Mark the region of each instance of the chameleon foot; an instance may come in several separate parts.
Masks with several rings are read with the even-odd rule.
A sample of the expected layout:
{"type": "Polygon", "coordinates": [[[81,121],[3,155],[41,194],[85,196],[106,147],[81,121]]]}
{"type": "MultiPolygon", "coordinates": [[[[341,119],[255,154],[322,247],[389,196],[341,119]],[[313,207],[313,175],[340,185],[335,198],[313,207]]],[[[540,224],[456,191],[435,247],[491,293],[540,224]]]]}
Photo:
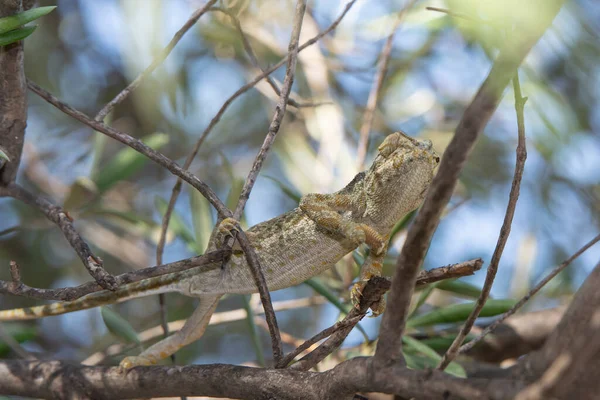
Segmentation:
{"type": "Polygon", "coordinates": [[[119,365],[119,372],[124,373],[133,368],[139,366],[148,366],[156,364],[156,360],[155,359],[142,356],[130,356],[124,358],[119,365]]]}
{"type": "MultiPolygon", "coordinates": [[[[362,292],[368,281],[359,281],[353,285],[350,296],[353,306],[358,309],[360,307],[360,303],[362,296],[362,292]]],[[[372,304],[370,307],[372,311],[372,317],[376,317],[384,312],[386,306],[385,299],[381,296],[380,300],[372,304]]]]}
{"type": "Polygon", "coordinates": [[[233,232],[237,232],[238,221],[233,218],[224,218],[218,226],[218,231],[224,236],[233,236],[233,232]]]}

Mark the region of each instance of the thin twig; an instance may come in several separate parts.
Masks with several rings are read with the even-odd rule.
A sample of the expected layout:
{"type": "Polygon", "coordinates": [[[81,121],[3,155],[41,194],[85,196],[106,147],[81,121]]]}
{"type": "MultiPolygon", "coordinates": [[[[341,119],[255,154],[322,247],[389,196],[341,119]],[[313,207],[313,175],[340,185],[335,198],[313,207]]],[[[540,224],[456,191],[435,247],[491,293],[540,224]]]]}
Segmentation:
{"type": "Polygon", "coordinates": [[[395,22],[392,28],[391,32],[387,38],[380,56],[380,64],[375,76],[366,107],[363,116],[363,122],[360,131],[360,136],[357,153],[357,161],[358,169],[362,170],[368,148],[368,141],[373,122],[378,101],[385,77],[387,73],[392,50],[394,37],[402,21],[405,14],[418,0],[411,0],[398,14],[395,22]]]}
{"type": "MultiPolygon", "coordinates": [[[[286,109],[293,82],[298,52],[299,37],[306,8],[306,0],[298,0],[296,7],[290,41],[288,47],[288,59],[284,81],[279,100],[275,108],[275,112],[262,146],[257,155],[243,187],[233,217],[238,221],[241,217],[246,203],[249,197],[258,174],[280,128],[286,109]]],[[[240,230],[238,239],[241,246],[258,289],[270,333],[275,364],[278,364],[283,356],[283,352],[280,335],[275,314],[272,305],[270,296],[258,257],[255,253],[253,247],[244,232],[240,230]]]]}
{"type": "MultiPolygon", "coordinates": [[[[182,169],[187,170],[196,156],[201,146],[212,130],[220,120],[222,116],[235,99],[255,86],[256,84],[282,66],[288,60],[289,53],[276,64],[262,73],[252,81],[244,85],[226,100],[200,136],[186,160],[182,169]]],[[[157,251],[162,251],[158,249],[164,248],[166,237],[166,233],[174,206],[181,191],[182,181],[178,179],[172,190],[166,211],[163,217],[157,251]]],[[[306,42],[298,48],[298,52],[315,43],[338,26],[341,21],[356,1],[352,0],[346,4],[345,8],[336,20],[325,30],[306,42]]],[[[222,215],[223,218],[229,215],[222,215]]]]}
{"type": "MultiPolygon", "coordinates": [[[[158,266],[150,267],[130,272],[115,276],[115,280],[118,287],[142,280],[167,274],[178,273],[185,275],[192,273],[195,275],[215,268],[219,268],[227,252],[222,250],[218,250],[206,254],[158,266]],[[192,268],[194,271],[189,272],[192,268]]],[[[11,262],[11,274],[13,277],[13,282],[3,281],[0,280],[0,294],[8,294],[45,300],[64,301],[72,301],[91,293],[103,290],[96,282],[88,282],[79,286],[54,289],[41,289],[28,286],[18,280],[14,280],[14,275],[19,273],[17,263],[11,262]],[[16,272],[12,271],[16,268],[16,272]]]]}
{"type": "Polygon", "coordinates": [[[323,330],[309,339],[304,342],[299,346],[291,352],[286,355],[276,366],[276,368],[283,368],[289,364],[295,357],[309,348],[316,343],[328,337],[334,333],[339,330],[351,326],[353,327],[364,317],[360,315],[353,318],[347,319],[342,320],[337,322],[331,326],[323,330]]]}
{"type": "Polygon", "coordinates": [[[372,304],[380,301],[382,296],[390,288],[391,283],[388,279],[381,277],[374,277],[369,280],[362,293],[360,304],[349,312],[342,321],[344,324],[351,320],[355,322],[335,331],[330,337],[313,351],[302,358],[296,363],[290,366],[289,368],[302,370],[306,371],[312,368],[339,347],[356,324],[365,316],[372,304]]]}
{"type": "Polygon", "coordinates": [[[176,163],[162,154],[149,147],[139,140],[125,133],[119,131],[98,121],[93,120],[83,113],[73,108],[60,100],[33,82],[28,80],[28,88],[64,113],[100,132],[128,146],[147,157],[151,160],[167,169],[174,175],[184,180],[200,192],[215,208],[222,217],[228,217],[233,216],[231,212],[221,201],[211,188],[193,174],[183,169],[176,163]]]}
{"type": "Polygon", "coordinates": [[[375,355],[377,362],[385,364],[402,361],[402,339],[417,271],[422,262],[441,215],[453,192],[460,172],[476,140],[500,102],[504,89],[514,76],[521,62],[561,8],[562,2],[552,2],[547,5],[545,12],[540,15],[535,26],[535,31],[530,30],[528,35],[521,41],[515,40],[508,42],[498,55],[486,79],[465,111],[454,136],[445,151],[438,171],[433,180],[423,204],[409,231],[396,265],[392,288],[388,296],[387,310],[383,317],[380,333],[380,338],[375,355]]]}
{"type": "Polygon", "coordinates": [[[150,65],[141,73],[125,88],[102,108],[98,113],[95,118],[96,121],[101,121],[113,110],[115,106],[119,104],[127,98],[142,82],[149,75],[159,66],[160,66],[188,30],[198,21],[200,17],[206,13],[209,9],[218,0],[209,0],[205,6],[195,11],[186,22],[175,34],[168,44],[156,57],[150,65]]]}
{"type": "Polygon", "coordinates": [[[485,281],[479,297],[474,308],[451,345],[447,350],[437,366],[438,369],[444,370],[456,356],[459,348],[470,331],[489,297],[493,284],[505,246],[511,231],[511,227],[519,196],[524,167],[527,156],[524,117],[524,108],[527,98],[522,97],[518,75],[518,72],[513,79],[513,86],[518,129],[518,142],[516,152],[516,164],[506,212],[494,252],[491,259],[487,272],[485,281]]]}
{"type": "MultiPolygon", "coordinates": [[[[326,329],[313,337],[285,357],[277,366],[284,367],[290,363],[295,356],[326,336],[334,335],[308,355],[304,357],[292,367],[304,370],[312,368],[339,346],[358,322],[362,319],[372,304],[378,301],[381,297],[391,286],[390,278],[378,277],[370,280],[364,290],[359,307],[354,309],[341,321],[326,329]]],[[[421,287],[438,281],[471,275],[482,267],[483,261],[479,258],[472,260],[419,272],[414,287],[421,287]]]]}
{"type": "Polygon", "coordinates": [[[7,196],[21,201],[31,206],[37,207],[47,218],[58,226],[69,243],[81,260],[91,276],[95,279],[97,283],[105,289],[114,290],[118,287],[116,284],[115,278],[104,269],[102,260],[98,257],[94,255],[88,245],[79,234],[74,227],[72,218],[60,207],[54,205],[44,198],[36,196],[15,183],[11,183],[4,187],[0,187],[0,196],[7,196]]]}
{"type": "Polygon", "coordinates": [[[584,252],[595,244],[600,241],[600,234],[587,243],[569,258],[565,260],[533,288],[523,297],[509,310],[488,326],[477,336],[474,339],[463,345],[459,348],[458,353],[463,353],[468,351],[478,343],[486,336],[493,331],[503,322],[509,317],[514,314],[532,297],[540,291],[543,287],[568,266],[584,252]]]}
{"type": "MultiPolygon", "coordinates": [[[[240,36],[244,48],[252,65],[264,74],[265,71],[260,64],[250,43],[248,38],[242,28],[239,20],[235,14],[229,10],[219,7],[212,7],[210,11],[217,11],[226,14],[233,22],[240,36]]],[[[277,96],[280,96],[280,90],[275,81],[269,74],[265,78],[277,96]]],[[[287,102],[288,104],[298,108],[304,106],[289,97],[287,102]]]]}

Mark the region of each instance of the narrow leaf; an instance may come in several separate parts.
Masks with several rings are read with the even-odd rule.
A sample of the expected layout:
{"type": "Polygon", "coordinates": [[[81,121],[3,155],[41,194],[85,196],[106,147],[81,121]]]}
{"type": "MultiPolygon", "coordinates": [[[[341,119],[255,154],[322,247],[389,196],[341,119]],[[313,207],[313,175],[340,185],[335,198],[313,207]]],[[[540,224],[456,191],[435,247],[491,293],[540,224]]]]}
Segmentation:
{"type": "MultiPolygon", "coordinates": [[[[410,318],[407,322],[406,327],[419,327],[430,326],[438,324],[452,323],[461,322],[467,319],[467,318],[475,306],[475,302],[461,304],[455,304],[439,308],[430,312],[410,318]]],[[[497,300],[490,299],[486,303],[479,317],[488,317],[497,315],[505,312],[515,304],[515,300],[497,300]]]]}
{"type": "MultiPolygon", "coordinates": [[[[119,182],[126,179],[141,169],[148,160],[148,158],[140,153],[130,148],[126,148],[119,151],[104,167],[99,169],[97,174],[93,178],[100,193],[104,192],[119,182]]],[[[143,138],[142,141],[156,151],[169,142],[169,136],[163,133],[154,133],[143,138]]]]}
{"type": "Polygon", "coordinates": [[[481,293],[481,289],[476,286],[459,280],[453,279],[439,282],[437,286],[438,289],[446,291],[462,296],[472,298],[478,298],[481,293]]]}
{"type": "MultiPolygon", "coordinates": [[[[345,304],[339,300],[338,296],[330,290],[327,286],[322,283],[320,279],[316,278],[312,278],[304,282],[304,283],[310,287],[329,301],[344,315],[348,314],[351,308],[350,305],[345,304]]],[[[366,332],[359,323],[356,326],[358,330],[362,333],[366,341],[370,340],[366,332]]]]}
{"type": "Polygon", "coordinates": [[[31,9],[11,16],[0,18],[0,35],[10,31],[15,30],[19,27],[27,23],[35,20],[49,13],[54,10],[57,6],[49,6],[45,7],[40,7],[31,9]]]}
{"type": "Polygon", "coordinates": [[[101,315],[106,326],[109,331],[113,334],[126,342],[131,343],[141,344],[137,334],[133,327],[129,323],[129,322],[122,317],[117,313],[108,307],[101,307],[101,315]]]}
{"type": "Polygon", "coordinates": [[[250,305],[250,295],[243,295],[244,307],[247,313],[246,321],[250,332],[256,356],[259,366],[265,367],[264,351],[263,350],[262,343],[259,336],[258,331],[254,322],[254,313],[250,305]]]}
{"type": "MultiPolygon", "coordinates": [[[[441,359],[441,356],[433,349],[421,342],[409,336],[403,336],[402,340],[405,346],[405,353],[413,353],[412,356],[415,357],[417,353],[424,356],[426,360],[422,360],[426,367],[435,367],[441,359]]],[[[466,378],[466,373],[462,366],[455,362],[451,362],[445,371],[458,377],[466,378]]]]}
{"type": "Polygon", "coordinates": [[[202,250],[206,249],[215,223],[213,217],[211,210],[211,206],[207,199],[199,192],[193,189],[190,194],[190,207],[195,237],[197,248],[202,250]]]}
{"type": "MultiPolygon", "coordinates": [[[[183,240],[190,251],[196,254],[200,254],[203,249],[200,249],[192,231],[188,227],[181,216],[174,209],[170,217],[169,229],[179,238],[183,240]]],[[[167,201],[157,196],[155,200],[156,207],[162,215],[164,215],[168,206],[167,201]]]]}
{"type": "Polygon", "coordinates": [[[5,46],[14,43],[27,37],[33,33],[38,26],[30,26],[28,27],[20,28],[1,34],[0,35],[0,46],[5,46]]]}

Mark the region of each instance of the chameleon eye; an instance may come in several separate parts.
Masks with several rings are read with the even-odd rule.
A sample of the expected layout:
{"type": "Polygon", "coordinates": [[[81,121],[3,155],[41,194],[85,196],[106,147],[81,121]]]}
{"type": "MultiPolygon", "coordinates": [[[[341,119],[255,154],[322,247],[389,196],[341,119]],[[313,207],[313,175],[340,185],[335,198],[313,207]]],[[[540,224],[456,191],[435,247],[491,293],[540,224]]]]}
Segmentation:
{"type": "Polygon", "coordinates": [[[436,163],[436,164],[440,162],[440,158],[439,156],[435,156],[434,159],[436,163]]]}

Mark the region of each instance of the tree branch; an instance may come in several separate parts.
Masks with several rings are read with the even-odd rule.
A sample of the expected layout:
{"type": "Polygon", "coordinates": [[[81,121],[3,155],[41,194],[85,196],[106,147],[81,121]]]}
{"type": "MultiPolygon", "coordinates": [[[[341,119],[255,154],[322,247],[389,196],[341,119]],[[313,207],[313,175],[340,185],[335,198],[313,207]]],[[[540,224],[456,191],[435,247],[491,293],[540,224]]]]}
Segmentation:
{"type": "MultiPolygon", "coordinates": [[[[26,81],[24,70],[24,45],[22,40],[7,46],[0,46],[0,150],[8,156],[9,160],[0,159],[0,187],[15,181],[21,158],[27,121],[27,104],[26,81]]],[[[0,18],[10,16],[23,11],[21,0],[8,0],[0,2],[0,18]]]]}
{"type": "Polygon", "coordinates": [[[0,197],[6,196],[11,197],[29,205],[38,208],[47,218],[58,226],[69,243],[79,257],[90,274],[103,289],[114,290],[117,288],[115,278],[104,269],[102,260],[98,257],[94,255],[88,245],[74,228],[72,218],[60,207],[54,205],[45,199],[34,195],[15,183],[11,183],[5,187],[0,187],[0,197]]]}
{"type": "Polygon", "coordinates": [[[523,34],[521,42],[508,44],[499,54],[488,76],[466,110],[456,129],[455,134],[444,154],[437,174],[434,178],[423,205],[409,231],[401,253],[398,258],[392,288],[388,298],[388,306],[382,322],[380,339],[375,356],[382,361],[396,362],[401,360],[402,337],[417,270],[422,262],[434,231],[455,187],[460,172],[479,135],[498,105],[504,89],[514,75],[518,67],[529,51],[543,33],[561,7],[562,1],[555,0],[536,5],[544,9],[528,34],[523,34]]]}
{"type": "Polygon", "coordinates": [[[150,65],[141,73],[125,88],[103,107],[98,113],[94,119],[101,122],[114,108],[116,106],[126,99],[142,82],[145,78],[152,74],[152,73],[157,67],[161,65],[184,35],[210,8],[218,0],[209,0],[203,7],[195,11],[186,22],[175,34],[166,47],[158,54],[150,65]]]}
{"type": "MultiPolygon", "coordinates": [[[[217,250],[206,254],[162,265],[150,267],[115,276],[115,280],[117,287],[142,280],[171,273],[194,274],[198,274],[219,267],[227,252],[223,250],[217,250]],[[192,269],[196,270],[187,272],[192,269]]],[[[20,280],[15,280],[12,282],[0,281],[0,293],[27,297],[46,300],[63,301],[72,301],[91,293],[103,290],[96,282],[90,282],[74,287],[70,287],[55,289],[42,289],[30,287],[20,282],[20,280]]],[[[11,263],[11,269],[15,269],[11,263]]]]}
{"type": "Polygon", "coordinates": [[[230,217],[232,214],[208,185],[189,172],[183,169],[173,161],[167,157],[149,147],[139,140],[125,133],[119,131],[98,121],[93,120],[83,113],[73,108],[60,100],[33,82],[28,80],[28,88],[61,111],[97,131],[101,132],[141,153],[159,165],[165,168],[173,174],[184,180],[200,192],[215,208],[222,217],[230,217]]]}
{"type": "Polygon", "coordinates": [[[299,371],[288,369],[267,369],[217,364],[189,366],[167,366],[137,367],[126,373],[120,373],[117,367],[96,367],[72,365],[57,361],[0,361],[0,386],[5,394],[40,398],[67,399],[116,399],[176,396],[202,396],[236,398],[276,399],[280,400],[295,399],[317,400],[324,399],[347,399],[357,392],[372,392],[395,393],[408,398],[414,397],[432,399],[509,399],[524,386],[516,382],[503,380],[471,379],[459,379],[438,371],[424,370],[412,370],[397,366],[378,370],[370,358],[355,358],[323,373],[299,371]]]}
{"type": "Polygon", "coordinates": [[[520,187],[527,155],[524,119],[524,108],[527,98],[523,98],[521,93],[519,80],[517,71],[513,79],[513,83],[518,130],[518,142],[516,150],[516,164],[506,211],[497,242],[486,276],[482,290],[472,311],[464,323],[460,331],[440,361],[438,368],[443,370],[452,362],[458,353],[459,348],[472,328],[475,322],[489,297],[505,246],[511,231],[511,227],[520,193],[520,187]]]}
{"type": "Polygon", "coordinates": [[[600,241],[600,235],[598,235],[587,243],[580,249],[557,267],[533,288],[510,309],[482,331],[479,335],[469,342],[465,344],[459,349],[459,353],[463,353],[468,351],[472,348],[487,335],[495,330],[502,322],[515,313],[532,297],[536,294],[549,282],[583,253],[599,241],[600,241]]]}

